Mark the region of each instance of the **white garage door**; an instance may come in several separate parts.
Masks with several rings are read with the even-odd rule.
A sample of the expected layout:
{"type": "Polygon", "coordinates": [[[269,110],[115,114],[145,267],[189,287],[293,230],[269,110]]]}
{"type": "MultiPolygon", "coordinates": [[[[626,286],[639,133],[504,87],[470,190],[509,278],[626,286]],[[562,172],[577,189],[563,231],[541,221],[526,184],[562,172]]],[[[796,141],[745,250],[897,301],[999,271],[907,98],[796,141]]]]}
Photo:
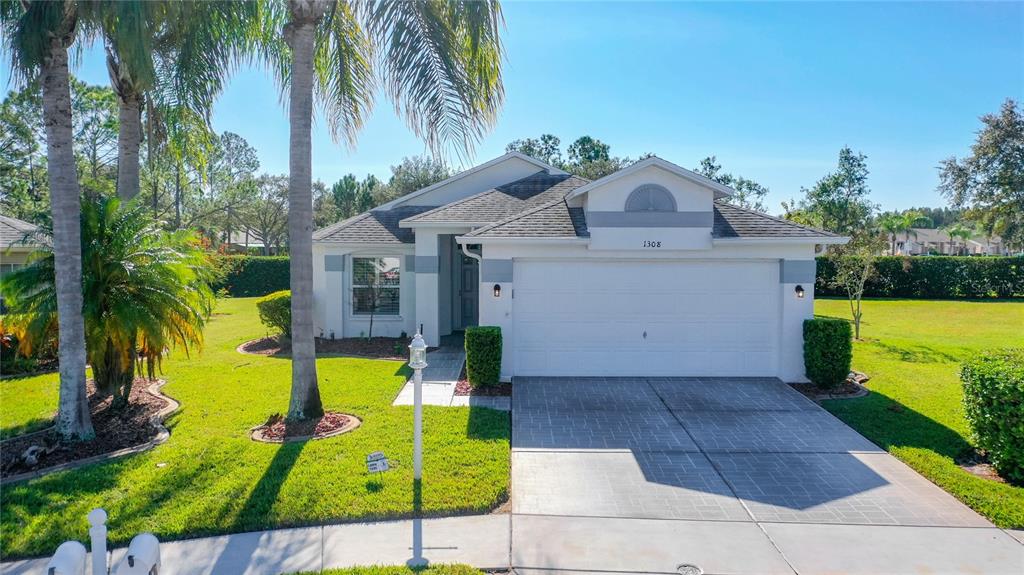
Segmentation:
{"type": "Polygon", "coordinates": [[[780,306],[777,262],[755,261],[732,262],[674,261],[542,261],[516,260],[514,272],[513,329],[515,375],[775,376],[777,372],[780,306]]]}

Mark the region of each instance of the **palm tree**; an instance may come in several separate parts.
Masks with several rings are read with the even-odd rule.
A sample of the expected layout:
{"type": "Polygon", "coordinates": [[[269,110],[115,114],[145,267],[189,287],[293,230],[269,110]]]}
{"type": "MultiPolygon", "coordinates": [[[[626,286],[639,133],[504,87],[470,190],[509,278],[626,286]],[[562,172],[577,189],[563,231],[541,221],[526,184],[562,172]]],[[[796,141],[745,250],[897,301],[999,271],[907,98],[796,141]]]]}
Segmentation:
{"type": "Polygon", "coordinates": [[[356,5],[336,0],[289,0],[285,11],[275,2],[263,2],[264,23],[261,44],[263,56],[272,65],[281,84],[289,89],[290,146],[289,239],[292,301],[292,390],[288,416],[297,419],[320,416],[322,409],[317,382],[313,328],[312,267],[311,126],[315,95],[334,137],[343,136],[351,145],[373,103],[375,80],[380,79],[397,112],[404,116],[410,128],[438,154],[452,145],[458,153],[467,153],[494,121],[503,98],[500,68],[502,53],[499,36],[501,13],[497,0],[478,2],[369,2],[356,5]]]}
{"type": "Polygon", "coordinates": [[[85,339],[83,313],[80,225],[80,192],[74,155],[68,61],[68,47],[74,42],[78,21],[78,3],[72,0],[0,2],[0,23],[5,50],[11,55],[14,71],[22,84],[37,78],[41,80],[44,119],[46,128],[48,174],[50,187],[54,254],[54,294],[59,327],[58,348],[60,376],[60,395],[56,429],[63,438],[83,440],[94,436],[87,399],[85,339]]]}
{"type": "MultiPolygon", "coordinates": [[[[212,310],[214,296],[209,284],[214,274],[211,263],[195,237],[188,231],[164,232],[141,204],[123,204],[118,198],[108,198],[85,203],[82,210],[81,227],[82,231],[84,315],[86,348],[98,392],[114,396],[113,407],[121,407],[127,403],[135,376],[136,364],[146,363],[149,378],[153,377],[165,350],[179,345],[186,351],[202,344],[202,330],[212,310]]],[[[6,276],[1,287],[16,317],[11,323],[24,352],[43,341],[54,322],[56,309],[55,254],[48,252],[35,256],[31,264],[6,276]]]]}
{"type": "Polygon", "coordinates": [[[222,89],[225,78],[249,43],[248,29],[256,18],[255,2],[185,2],[162,0],[99,0],[87,4],[86,16],[102,30],[112,88],[119,98],[118,196],[127,201],[139,194],[139,155],[142,139],[142,110],[148,111],[147,131],[150,135],[161,134],[165,130],[153,130],[154,121],[172,119],[187,112],[173,110],[181,108],[208,124],[209,113],[215,99],[222,89]]]}
{"type": "Polygon", "coordinates": [[[946,228],[946,232],[950,239],[951,249],[950,255],[956,255],[957,248],[956,244],[956,240],[959,239],[965,242],[973,236],[972,230],[958,223],[946,228]]]}
{"type": "Polygon", "coordinates": [[[931,225],[931,219],[920,212],[915,210],[909,210],[902,213],[892,212],[884,214],[880,217],[878,222],[879,228],[885,232],[890,238],[891,242],[891,254],[896,256],[896,235],[900,233],[904,234],[907,241],[912,234],[916,238],[918,235],[914,229],[915,227],[931,225]]]}

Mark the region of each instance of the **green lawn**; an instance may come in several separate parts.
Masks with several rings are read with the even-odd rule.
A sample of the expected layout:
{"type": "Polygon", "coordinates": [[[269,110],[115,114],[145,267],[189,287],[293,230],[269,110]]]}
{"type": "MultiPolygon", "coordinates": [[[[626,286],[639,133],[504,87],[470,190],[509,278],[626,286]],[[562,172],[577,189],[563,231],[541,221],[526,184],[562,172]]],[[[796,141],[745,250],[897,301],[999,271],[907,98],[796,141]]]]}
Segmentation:
{"type": "MultiPolygon", "coordinates": [[[[855,342],[853,367],[871,376],[868,386],[872,393],[862,399],[826,401],[824,407],[869,438],[974,509],[1002,527],[1024,527],[1024,488],[1001,484],[976,477],[960,469],[954,461],[957,456],[970,450],[969,434],[962,408],[962,387],[958,377],[960,362],[981,350],[1002,347],[1024,347],[1024,301],[970,302],[907,300],[872,300],[864,302],[863,341],[855,342]]],[[[847,300],[816,300],[815,314],[850,319],[847,300]]]]}
{"type": "MultiPolygon", "coordinates": [[[[167,420],[172,433],[169,442],[146,453],[2,488],[0,495],[0,556],[48,555],[64,539],[87,539],[86,513],[100,505],[108,511],[111,538],[116,545],[145,530],[167,539],[286,526],[411,516],[413,506],[411,467],[412,441],[412,408],[390,406],[407,375],[402,362],[328,357],[317,361],[324,407],[357,414],[364,422],[356,431],[329,439],[282,445],[257,444],[248,438],[249,429],[264,422],[270,414],[287,410],[291,363],[282,359],[238,354],[235,349],[241,342],[264,335],[252,299],[222,300],[206,332],[206,348],[189,359],[176,352],[164,363],[165,393],[181,401],[183,407],[167,420]],[[383,449],[395,468],[383,475],[369,476],[365,469],[365,455],[383,449]]],[[[481,408],[428,408],[424,410],[425,445],[422,508],[427,516],[487,511],[507,498],[509,487],[509,414],[481,408]]],[[[56,375],[0,381],[0,433],[10,435],[43,424],[56,407],[56,375]]]]}

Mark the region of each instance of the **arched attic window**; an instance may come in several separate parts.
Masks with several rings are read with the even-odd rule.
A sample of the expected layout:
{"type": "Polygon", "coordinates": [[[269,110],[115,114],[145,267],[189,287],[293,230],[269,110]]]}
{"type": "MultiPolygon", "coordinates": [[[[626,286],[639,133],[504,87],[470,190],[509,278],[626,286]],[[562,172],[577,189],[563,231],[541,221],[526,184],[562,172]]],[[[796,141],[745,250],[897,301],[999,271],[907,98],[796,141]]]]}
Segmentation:
{"type": "Polygon", "coordinates": [[[635,189],[628,198],[625,207],[625,211],[630,212],[644,211],[665,212],[675,212],[677,208],[675,200],[671,193],[665,188],[659,185],[653,184],[644,184],[635,189]]]}

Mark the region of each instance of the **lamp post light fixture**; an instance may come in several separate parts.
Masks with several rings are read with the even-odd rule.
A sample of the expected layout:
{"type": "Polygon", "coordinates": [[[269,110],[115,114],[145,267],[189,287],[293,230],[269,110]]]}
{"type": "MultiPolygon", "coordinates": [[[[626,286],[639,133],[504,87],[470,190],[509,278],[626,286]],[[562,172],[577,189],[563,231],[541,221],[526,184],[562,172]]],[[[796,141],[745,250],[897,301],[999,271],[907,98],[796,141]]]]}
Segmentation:
{"type": "Polygon", "coordinates": [[[797,298],[802,300],[805,296],[805,291],[802,285],[797,285],[795,288],[795,293],[797,298]]]}
{"type": "Polygon", "coordinates": [[[414,480],[420,480],[422,475],[422,370],[427,367],[426,356],[427,346],[421,334],[417,333],[409,347],[410,351],[409,365],[414,371],[413,379],[414,385],[414,433],[413,462],[414,480]]]}

